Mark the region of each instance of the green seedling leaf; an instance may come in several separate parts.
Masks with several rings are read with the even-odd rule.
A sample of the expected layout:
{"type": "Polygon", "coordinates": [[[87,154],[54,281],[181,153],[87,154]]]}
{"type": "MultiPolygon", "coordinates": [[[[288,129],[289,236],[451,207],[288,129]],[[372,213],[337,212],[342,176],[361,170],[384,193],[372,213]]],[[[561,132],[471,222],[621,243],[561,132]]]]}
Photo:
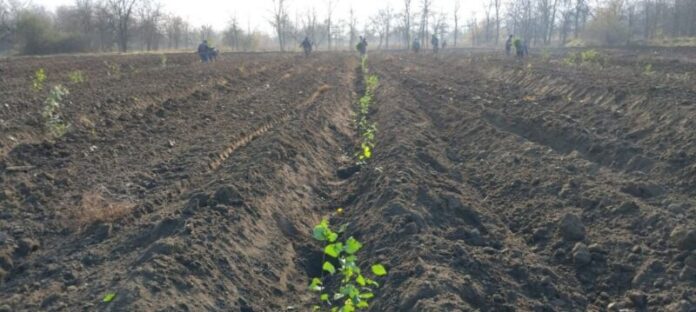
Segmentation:
{"type": "Polygon", "coordinates": [[[334,243],[338,238],[338,234],[330,230],[328,230],[328,232],[326,236],[328,241],[331,243],[334,243]]]}
{"type": "Polygon", "coordinates": [[[328,272],[332,275],[335,274],[336,270],[334,266],[329,262],[327,261],[326,263],[325,261],[322,267],[323,270],[328,272]]]}
{"type": "Polygon", "coordinates": [[[338,258],[343,249],[343,244],[339,242],[340,243],[336,243],[332,244],[326,246],[324,252],[328,255],[334,258],[338,258]]]}
{"type": "Polygon", "coordinates": [[[322,226],[316,226],[313,231],[313,237],[318,240],[321,241],[325,241],[327,240],[326,233],[326,229],[321,227],[322,226]]]}
{"type": "Polygon", "coordinates": [[[369,307],[369,305],[367,301],[361,301],[357,303],[356,307],[361,309],[365,309],[369,307]]]}
{"type": "Polygon", "coordinates": [[[322,281],[318,278],[313,278],[311,284],[309,285],[309,289],[312,291],[319,292],[323,290],[322,283],[322,281]]]}
{"type": "Polygon", "coordinates": [[[387,271],[383,265],[379,264],[376,264],[371,267],[372,272],[377,276],[383,276],[387,274],[387,271]]]}
{"type": "Polygon", "coordinates": [[[360,274],[356,279],[357,284],[364,287],[367,283],[363,275],[360,274]]]}
{"type": "Polygon", "coordinates": [[[361,249],[363,245],[358,241],[352,237],[350,237],[346,242],[345,249],[346,253],[352,255],[354,254],[361,249]]]}
{"type": "Polygon", "coordinates": [[[101,300],[105,303],[109,303],[112,302],[115,298],[116,297],[116,293],[107,293],[103,298],[103,300],[101,300]]]}
{"type": "Polygon", "coordinates": [[[365,278],[367,284],[375,287],[379,287],[379,283],[378,283],[375,281],[371,279],[367,278],[365,278]]]}
{"type": "Polygon", "coordinates": [[[327,294],[321,294],[320,299],[322,302],[326,302],[329,301],[329,295],[327,294]]]}
{"type": "Polygon", "coordinates": [[[370,292],[366,292],[368,293],[362,293],[358,296],[362,299],[370,299],[374,297],[374,294],[370,292]]]}

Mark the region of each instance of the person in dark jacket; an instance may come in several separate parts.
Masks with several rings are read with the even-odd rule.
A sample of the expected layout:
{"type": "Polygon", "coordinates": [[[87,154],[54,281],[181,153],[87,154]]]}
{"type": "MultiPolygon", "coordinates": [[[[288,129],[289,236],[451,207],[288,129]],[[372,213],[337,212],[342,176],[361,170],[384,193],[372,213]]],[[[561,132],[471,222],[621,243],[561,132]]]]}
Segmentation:
{"type": "Polygon", "coordinates": [[[414,53],[419,53],[421,46],[419,40],[417,38],[413,41],[412,45],[412,49],[414,53]]]}
{"type": "Polygon", "coordinates": [[[438,53],[439,49],[439,40],[436,35],[432,35],[431,42],[433,50],[434,53],[438,53]]]}
{"type": "Polygon", "coordinates": [[[305,37],[304,41],[299,45],[303,48],[303,49],[306,56],[308,56],[311,54],[313,45],[311,41],[310,41],[308,37],[305,37]]]}
{"type": "Polygon", "coordinates": [[[198,47],[198,53],[201,59],[201,62],[206,63],[209,61],[210,48],[208,44],[207,40],[203,40],[203,41],[198,47]]]}
{"type": "Polygon", "coordinates": [[[360,39],[360,40],[356,47],[362,57],[364,57],[365,56],[367,52],[367,48],[368,44],[366,39],[365,38],[361,36],[360,39]]]}

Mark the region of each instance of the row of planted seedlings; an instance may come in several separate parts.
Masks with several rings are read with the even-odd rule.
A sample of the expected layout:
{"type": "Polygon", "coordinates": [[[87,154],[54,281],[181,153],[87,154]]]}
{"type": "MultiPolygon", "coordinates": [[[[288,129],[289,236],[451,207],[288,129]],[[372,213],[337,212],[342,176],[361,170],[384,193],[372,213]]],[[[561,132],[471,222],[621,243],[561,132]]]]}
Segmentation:
{"type": "MultiPolygon", "coordinates": [[[[381,285],[375,279],[387,275],[387,270],[382,264],[376,263],[371,265],[369,275],[359,267],[357,253],[363,247],[362,243],[352,236],[343,239],[349,224],[345,222],[336,228],[332,228],[328,218],[324,218],[313,230],[312,237],[323,243],[322,276],[312,278],[309,290],[318,294],[318,302],[313,306],[312,311],[351,312],[369,308],[369,300],[375,297],[374,290],[381,285]]],[[[376,124],[368,119],[370,108],[374,102],[374,95],[379,83],[377,75],[370,75],[367,63],[367,57],[363,57],[361,66],[365,87],[365,91],[358,101],[355,123],[360,139],[356,160],[359,166],[366,165],[368,160],[372,158],[375,145],[376,124]]],[[[343,208],[338,208],[335,213],[336,219],[340,219],[343,214],[343,208]]]]}

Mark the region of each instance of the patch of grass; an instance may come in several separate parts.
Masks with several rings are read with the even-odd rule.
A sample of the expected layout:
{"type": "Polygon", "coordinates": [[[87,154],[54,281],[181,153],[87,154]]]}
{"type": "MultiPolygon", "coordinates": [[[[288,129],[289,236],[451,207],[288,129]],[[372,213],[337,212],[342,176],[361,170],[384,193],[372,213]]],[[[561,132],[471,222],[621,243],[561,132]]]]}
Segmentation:
{"type": "Polygon", "coordinates": [[[68,212],[69,221],[69,226],[79,229],[91,224],[99,222],[104,222],[109,223],[114,222],[130,214],[136,205],[127,201],[123,201],[108,199],[101,192],[91,191],[83,194],[79,205],[78,205],[68,212]]]}

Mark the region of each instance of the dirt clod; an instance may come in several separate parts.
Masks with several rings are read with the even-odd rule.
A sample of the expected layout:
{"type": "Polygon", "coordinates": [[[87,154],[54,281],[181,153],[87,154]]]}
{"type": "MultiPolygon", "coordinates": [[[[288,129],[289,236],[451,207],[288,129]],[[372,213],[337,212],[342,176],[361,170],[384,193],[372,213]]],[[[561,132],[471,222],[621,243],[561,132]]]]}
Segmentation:
{"type": "Polygon", "coordinates": [[[566,214],[560,219],[559,226],[559,231],[564,240],[571,241],[580,241],[584,240],[586,231],[584,225],[581,220],[577,215],[573,214],[566,214]]]}
{"type": "Polygon", "coordinates": [[[572,251],[573,259],[574,263],[577,268],[581,268],[591,263],[592,259],[592,255],[591,255],[589,250],[585,244],[578,242],[574,247],[572,251]]]}
{"type": "Polygon", "coordinates": [[[15,254],[19,257],[25,257],[39,249],[39,243],[33,239],[29,238],[23,238],[18,241],[18,244],[15,250],[15,254]]]}

